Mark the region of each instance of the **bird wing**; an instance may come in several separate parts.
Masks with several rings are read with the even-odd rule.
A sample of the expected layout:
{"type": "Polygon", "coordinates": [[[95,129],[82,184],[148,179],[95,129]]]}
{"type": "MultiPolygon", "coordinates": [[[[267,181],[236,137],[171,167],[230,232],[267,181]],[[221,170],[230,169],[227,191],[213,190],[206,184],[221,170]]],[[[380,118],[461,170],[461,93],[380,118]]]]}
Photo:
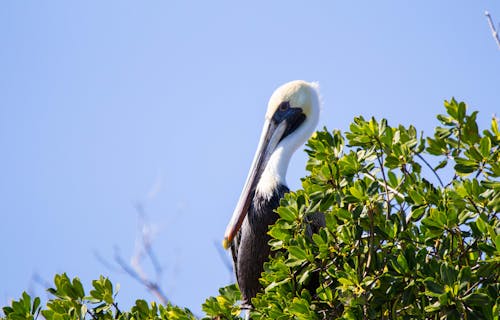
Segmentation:
{"type": "Polygon", "coordinates": [[[238,266],[237,268],[238,262],[238,252],[240,244],[241,236],[241,230],[237,232],[236,236],[233,240],[231,244],[231,250],[233,261],[234,274],[236,275],[236,279],[237,283],[239,283],[238,276],[238,266]]]}

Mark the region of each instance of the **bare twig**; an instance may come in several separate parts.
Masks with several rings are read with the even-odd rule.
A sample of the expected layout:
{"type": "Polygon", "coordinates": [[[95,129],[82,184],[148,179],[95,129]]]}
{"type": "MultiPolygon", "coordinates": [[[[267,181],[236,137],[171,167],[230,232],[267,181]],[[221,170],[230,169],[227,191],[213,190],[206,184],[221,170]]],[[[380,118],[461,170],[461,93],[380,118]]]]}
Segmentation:
{"type": "Polygon", "coordinates": [[[487,18],[487,20],[493,36],[496,42],[499,49],[500,49],[500,38],[498,33],[494,25],[493,21],[489,12],[487,11],[485,11],[485,15],[487,18]]]}
{"type": "Polygon", "coordinates": [[[151,281],[144,275],[139,273],[133,268],[125,262],[117,250],[116,249],[115,256],[115,260],[118,265],[129,275],[143,285],[153,294],[159,299],[162,304],[167,304],[169,301],[165,294],[163,292],[160,286],[155,282],[151,281]]]}
{"type": "Polygon", "coordinates": [[[30,295],[35,296],[36,289],[34,288],[37,286],[41,287],[43,290],[47,292],[47,298],[50,296],[47,290],[47,288],[53,287],[52,286],[52,284],[41,276],[38,272],[34,272],[31,277],[28,291],[30,295]]]}
{"type": "Polygon", "coordinates": [[[51,286],[51,285],[48,281],[43,278],[36,272],[34,274],[33,272],[32,278],[31,278],[33,282],[39,285],[45,289],[50,288],[51,286]]]}
{"type": "Polygon", "coordinates": [[[109,270],[113,272],[119,273],[123,273],[123,271],[122,269],[117,267],[104,258],[97,250],[94,250],[93,254],[97,261],[99,262],[105,267],[109,270]]]}
{"type": "MultiPolygon", "coordinates": [[[[386,190],[390,191],[391,192],[395,195],[403,199],[406,197],[395,189],[391,187],[387,184],[385,186],[386,190]]],[[[378,179],[369,173],[365,172],[363,174],[371,180],[373,181],[377,181],[378,179]]],[[[388,199],[391,200],[392,200],[392,198],[388,199]]]]}
{"type": "Polygon", "coordinates": [[[227,251],[223,250],[219,242],[214,240],[213,243],[219,255],[219,256],[227,270],[229,274],[230,280],[230,282],[234,282],[234,276],[233,265],[229,258],[228,259],[227,251]]]}
{"type": "MultiPolygon", "coordinates": [[[[146,254],[149,258],[154,268],[158,283],[163,273],[163,269],[152,249],[152,233],[153,233],[149,224],[146,220],[147,220],[146,214],[144,210],[144,206],[140,203],[136,204],[136,209],[139,215],[139,226],[142,238],[142,246],[146,254]]],[[[137,254],[136,252],[137,259],[132,259],[137,263],[139,262],[142,255],[141,250],[138,250],[137,254]]],[[[140,267],[139,263],[136,267],[140,267]]]]}
{"type": "Polygon", "coordinates": [[[127,263],[122,256],[118,247],[115,247],[114,261],[118,267],[110,263],[97,252],[93,253],[97,260],[110,270],[117,272],[124,272],[141,284],[163,304],[169,303],[169,300],[159,285],[163,270],[152,248],[152,228],[147,222],[146,214],[142,204],[138,203],[135,207],[137,211],[139,220],[139,230],[140,234],[137,242],[135,251],[130,263],[127,263]],[[145,256],[147,257],[154,269],[156,281],[151,280],[147,273],[143,271],[142,264],[145,256]]]}
{"type": "Polygon", "coordinates": [[[437,178],[442,188],[443,187],[444,189],[444,185],[440,177],[434,168],[427,162],[425,158],[422,157],[419,153],[415,153],[415,155],[423,161],[426,165],[434,174],[437,178]]]}
{"type": "Polygon", "coordinates": [[[161,288],[159,284],[163,270],[152,249],[152,242],[153,232],[151,226],[147,221],[147,216],[143,204],[139,202],[135,206],[138,216],[138,226],[140,234],[140,238],[137,243],[135,252],[131,259],[130,264],[127,264],[120,254],[118,249],[115,247],[115,261],[121,268],[125,272],[144,286],[155,296],[159,299],[162,304],[167,304],[169,300],[161,288]],[[148,257],[155,271],[156,281],[151,280],[142,267],[142,261],[145,256],[148,257]]]}
{"type": "MultiPolygon", "coordinates": [[[[391,208],[389,196],[387,179],[386,179],[384,167],[382,161],[381,157],[377,152],[377,158],[380,168],[382,175],[383,180],[384,182],[385,194],[387,207],[387,211],[386,218],[389,219],[390,217],[391,208]]],[[[377,141],[379,145],[382,152],[383,152],[383,149],[382,144],[377,138],[377,141]]]]}
{"type": "MultiPolygon", "coordinates": [[[[141,284],[163,304],[169,303],[170,301],[165,294],[160,285],[164,270],[154,251],[154,245],[153,240],[156,230],[155,226],[148,221],[148,216],[144,205],[146,201],[155,198],[161,189],[162,185],[162,176],[160,171],[156,180],[147,195],[145,201],[139,201],[134,204],[138,219],[138,232],[136,238],[135,248],[129,262],[124,259],[120,252],[119,247],[114,247],[114,262],[109,262],[97,252],[94,254],[97,260],[110,270],[127,274],[141,284]],[[145,266],[145,259],[153,269],[154,276],[144,270],[145,266]]],[[[173,218],[177,218],[181,215],[177,214],[173,218]]],[[[171,220],[169,225],[174,224],[171,220]]]]}

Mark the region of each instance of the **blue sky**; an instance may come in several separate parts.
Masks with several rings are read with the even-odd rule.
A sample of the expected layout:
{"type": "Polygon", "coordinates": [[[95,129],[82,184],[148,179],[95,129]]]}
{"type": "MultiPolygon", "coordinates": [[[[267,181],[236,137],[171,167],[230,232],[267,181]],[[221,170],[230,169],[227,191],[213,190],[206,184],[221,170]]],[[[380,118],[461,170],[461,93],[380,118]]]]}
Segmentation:
{"type": "MultiPolygon", "coordinates": [[[[268,99],[274,89],[286,81],[301,79],[320,82],[323,107],[319,127],[346,129],[354,116],[387,118],[390,124],[412,124],[429,135],[437,122],[433,116],[443,111],[442,101],[454,96],[479,112],[480,126],[488,125],[492,114],[500,112],[500,53],[490,33],[484,13],[488,9],[498,24],[500,20],[500,1],[416,1],[412,2],[308,1],[154,1],[2,1],[0,13],[0,168],[2,172],[0,182],[0,252],[3,262],[0,268],[0,301],[2,306],[28,288],[44,297],[43,289],[31,279],[35,273],[50,282],[55,273],[66,272],[71,276],[79,276],[86,285],[102,274],[121,284],[119,300],[126,307],[137,298],[154,299],[129,277],[106,267],[95,258],[95,251],[112,262],[115,246],[127,260],[133,255],[138,228],[136,203],[142,203],[155,230],[154,243],[155,252],[165,271],[160,283],[173,302],[199,312],[203,301],[231,278],[213,243],[219,243],[242,187],[257,144],[268,99]]],[[[297,189],[304,174],[305,153],[299,150],[292,160],[287,178],[290,188],[297,189]]]]}

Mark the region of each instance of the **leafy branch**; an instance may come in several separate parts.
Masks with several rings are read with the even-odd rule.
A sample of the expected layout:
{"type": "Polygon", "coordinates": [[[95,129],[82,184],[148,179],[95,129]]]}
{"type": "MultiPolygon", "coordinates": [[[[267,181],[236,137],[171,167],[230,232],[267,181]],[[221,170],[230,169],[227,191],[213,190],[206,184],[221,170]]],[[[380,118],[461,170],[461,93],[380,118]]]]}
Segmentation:
{"type": "MultiPolygon", "coordinates": [[[[306,151],[309,156],[307,164],[308,175],[302,180],[302,189],[285,195],[277,211],[280,218],[269,230],[272,255],[266,264],[260,281],[265,289],[253,299],[252,319],[484,319],[491,320],[498,319],[500,288],[500,132],[497,119],[493,117],[490,127],[479,130],[476,119],[477,111],[469,112],[466,104],[452,98],[444,103],[446,113],[437,116],[439,123],[433,135],[423,138],[413,126],[390,126],[386,120],[355,118],[347,132],[320,130],[309,140],[306,151]],[[321,211],[326,226],[311,234],[308,224],[321,211]],[[443,177],[452,177],[449,182],[443,177]]],[[[55,276],[53,289],[49,289],[54,298],[42,307],[40,300],[26,294],[3,309],[6,319],[36,319],[40,314],[47,319],[196,319],[188,309],[173,306],[167,299],[161,304],[140,300],[129,310],[120,310],[115,300],[117,291],[107,278],[102,277],[92,282],[92,290],[86,294],[80,281],[63,274],[55,276]]],[[[151,229],[147,225],[142,207],[138,207],[142,233],[135,264],[126,264],[118,252],[114,259],[119,268],[154,292],[162,271],[152,250],[151,229]],[[157,281],[151,281],[140,266],[146,258],[152,262],[157,281]]],[[[240,292],[235,284],[220,289],[217,296],[208,298],[202,306],[206,319],[240,319],[240,292]]]]}

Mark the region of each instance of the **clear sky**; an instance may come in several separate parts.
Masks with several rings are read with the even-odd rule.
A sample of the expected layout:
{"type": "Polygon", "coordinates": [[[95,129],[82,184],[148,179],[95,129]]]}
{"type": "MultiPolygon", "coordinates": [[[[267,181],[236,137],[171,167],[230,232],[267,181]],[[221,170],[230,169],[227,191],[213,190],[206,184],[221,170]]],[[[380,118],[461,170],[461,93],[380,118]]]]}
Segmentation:
{"type": "MultiPolygon", "coordinates": [[[[323,105],[320,126],[345,130],[355,115],[386,117],[391,125],[413,124],[428,135],[437,123],[433,115],[443,112],[442,101],[454,96],[480,112],[479,121],[484,128],[494,113],[500,113],[500,52],[492,37],[483,11],[489,10],[496,22],[500,22],[500,1],[284,1],[25,1],[5,0],[0,5],[0,257],[0,301],[2,306],[28,289],[45,297],[43,289],[32,280],[33,273],[50,282],[55,273],[66,272],[72,277],[78,275],[87,286],[102,274],[121,284],[118,300],[127,307],[137,298],[154,299],[129,277],[106,267],[95,256],[95,252],[112,262],[116,246],[127,261],[133,254],[139,227],[135,203],[143,203],[154,232],[154,251],[165,270],[160,283],[173,302],[199,312],[202,301],[230,281],[230,275],[216,249],[241,190],[257,144],[268,99],[274,89],[285,82],[297,79],[320,82],[323,105]]],[[[292,190],[299,187],[306,159],[302,149],[293,157],[287,180],[292,190]]]]}

